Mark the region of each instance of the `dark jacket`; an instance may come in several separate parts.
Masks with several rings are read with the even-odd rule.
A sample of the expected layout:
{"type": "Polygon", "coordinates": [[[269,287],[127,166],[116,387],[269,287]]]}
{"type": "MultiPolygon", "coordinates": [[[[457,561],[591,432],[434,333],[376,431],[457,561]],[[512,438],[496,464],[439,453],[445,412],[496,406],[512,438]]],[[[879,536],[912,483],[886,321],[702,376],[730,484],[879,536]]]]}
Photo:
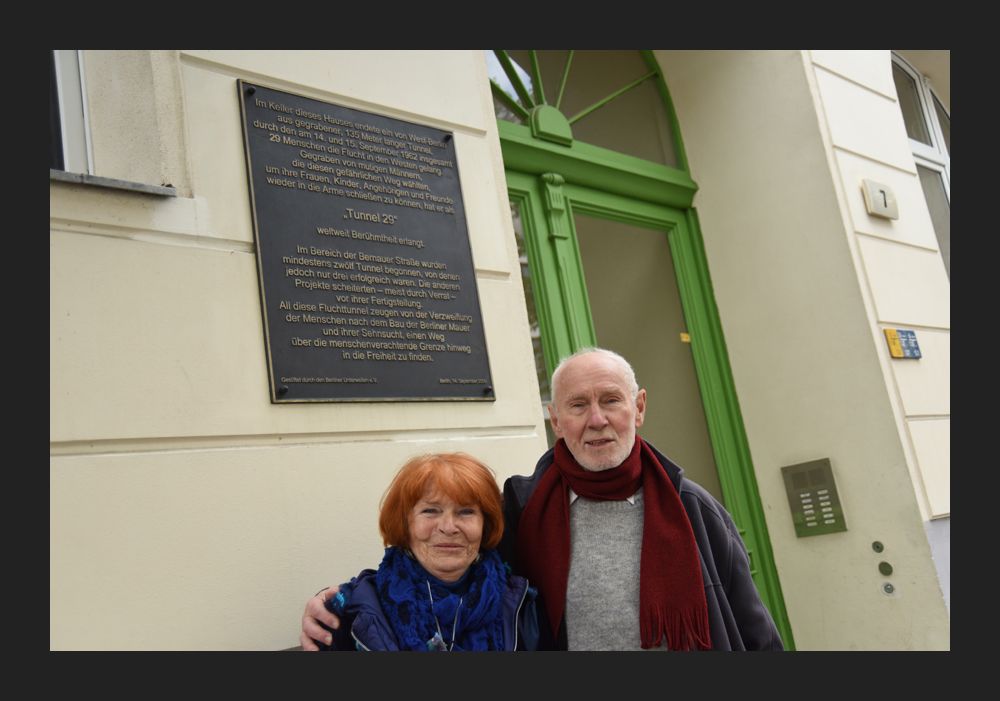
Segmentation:
{"type": "MultiPolygon", "coordinates": [[[[690,521],[700,556],[709,617],[713,650],[782,650],[783,646],[773,619],[761,600],[751,577],[749,563],[744,544],[730,515],[718,501],[701,486],[683,477],[683,470],[650,445],[678,493],[690,521]]],[[[532,476],[514,476],[506,480],[504,487],[504,508],[505,528],[500,550],[501,555],[517,573],[518,566],[515,547],[520,516],[540,477],[553,463],[553,449],[549,451],[540,459],[532,476]]],[[[561,625],[558,637],[553,640],[550,626],[545,619],[544,605],[539,604],[538,611],[540,622],[540,649],[568,649],[565,622],[561,625]]]]}
{"type": "MultiPolygon", "coordinates": [[[[348,583],[340,585],[340,592],[345,595],[346,606],[342,612],[337,610],[332,597],[327,602],[326,607],[341,618],[341,626],[333,632],[333,643],[331,647],[321,646],[321,649],[349,651],[359,650],[376,651],[399,651],[399,645],[392,628],[381,607],[375,582],[375,570],[366,569],[348,583]]],[[[510,575],[502,599],[503,628],[505,651],[529,651],[537,649],[538,639],[538,625],[536,613],[536,590],[528,586],[526,578],[510,575]]]]}

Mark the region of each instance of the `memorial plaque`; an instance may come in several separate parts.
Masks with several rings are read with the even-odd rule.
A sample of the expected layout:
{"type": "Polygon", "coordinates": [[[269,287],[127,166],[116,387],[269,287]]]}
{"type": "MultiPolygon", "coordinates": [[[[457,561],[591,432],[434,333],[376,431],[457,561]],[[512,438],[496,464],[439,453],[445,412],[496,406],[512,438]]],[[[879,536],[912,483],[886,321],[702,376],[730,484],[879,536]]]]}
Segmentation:
{"type": "Polygon", "coordinates": [[[272,402],[456,400],[495,400],[452,135],[443,130],[285,92],[238,80],[272,402]]]}

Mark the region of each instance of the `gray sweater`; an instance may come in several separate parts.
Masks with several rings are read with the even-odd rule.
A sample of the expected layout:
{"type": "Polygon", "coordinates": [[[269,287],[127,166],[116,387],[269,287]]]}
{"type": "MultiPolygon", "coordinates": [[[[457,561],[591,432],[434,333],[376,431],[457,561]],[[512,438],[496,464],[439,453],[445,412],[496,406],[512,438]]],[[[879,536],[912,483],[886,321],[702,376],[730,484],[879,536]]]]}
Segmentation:
{"type": "MultiPolygon", "coordinates": [[[[643,524],[643,499],[641,487],[632,500],[604,501],[577,497],[570,507],[570,541],[571,553],[565,614],[569,650],[641,650],[639,619],[639,579],[643,524]],[[604,612],[595,617],[594,611],[604,612]]],[[[653,650],[664,650],[663,645],[653,650]]]]}

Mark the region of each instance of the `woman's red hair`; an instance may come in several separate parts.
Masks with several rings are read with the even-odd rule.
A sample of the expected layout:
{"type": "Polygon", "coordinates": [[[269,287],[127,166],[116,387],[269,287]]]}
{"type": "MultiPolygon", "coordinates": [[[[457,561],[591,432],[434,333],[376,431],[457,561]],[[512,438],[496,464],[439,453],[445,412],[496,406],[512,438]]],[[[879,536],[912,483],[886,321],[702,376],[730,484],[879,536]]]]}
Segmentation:
{"type": "Polygon", "coordinates": [[[385,545],[406,548],[411,543],[408,522],[411,511],[419,500],[435,490],[464,506],[477,505],[484,515],[483,535],[480,548],[493,549],[499,544],[503,531],[502,499],[493,471],[479,460],[465,453],[438,453],[413,457],[399,470],[383,496],[380,504],[379,527],[385,545]]]}

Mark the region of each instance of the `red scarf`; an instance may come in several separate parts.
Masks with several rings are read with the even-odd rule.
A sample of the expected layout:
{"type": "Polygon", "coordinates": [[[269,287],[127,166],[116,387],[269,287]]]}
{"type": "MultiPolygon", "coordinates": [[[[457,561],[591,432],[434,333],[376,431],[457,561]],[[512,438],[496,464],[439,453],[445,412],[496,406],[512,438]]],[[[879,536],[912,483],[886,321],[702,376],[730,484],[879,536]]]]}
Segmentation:
{"type": "Polygon", "coordinates": [[[644,513],[640,575],[640,643],[644,649],[658,646],[665,635],[668,650],[711,649],[709,622],[699,555],[690,522],[676,490],[648,444],[637,436],[633,450],[619,467],[598,472],[585,470],[576,461],[562,439],[556,442],[553,466],[543,474],[525,507],[518,526],[517,548],[520,564],[531,582],[539,586],[553,631],[557,635],[564,613],[570,554],[569,504],[568,487],[584,498],[620,501],[631,496],[642,486],[644,491],[644,513]]]}

